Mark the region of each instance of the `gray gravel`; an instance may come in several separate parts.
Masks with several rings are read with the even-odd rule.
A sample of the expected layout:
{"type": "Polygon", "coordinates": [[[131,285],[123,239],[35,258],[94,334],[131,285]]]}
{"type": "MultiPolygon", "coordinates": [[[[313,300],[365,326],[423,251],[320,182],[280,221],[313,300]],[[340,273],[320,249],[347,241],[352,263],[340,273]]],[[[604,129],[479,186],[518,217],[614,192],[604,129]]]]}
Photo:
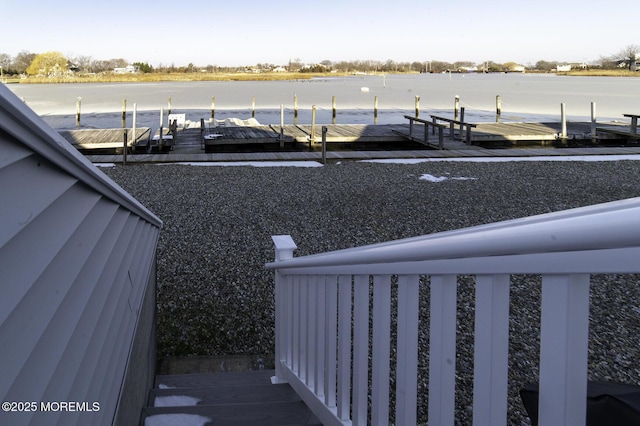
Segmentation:
{"type": "MultiPolygon", "coordinates": [[[[202,167],[171,165],[141,165],[119,166],[103,171],[165,221],[158,250],[158,356],[241,354],[270,354],[273,350],[273,275],[262,266],[273,259],[272,234],[291,234],[298,247],[297,256],[532,215],[625,198],[640,196],[640,163],[633,161],[609,162],[541,162],[473,163],[438,162],[409,165],[344,162],[313,168],[202,167]],[[450,178],[439,183],[418,179],[424,174],[450,178]],[[474,178],[458,181],[454,177],[474,178]]],[[[640,384],[640,289],[634,276],[596,276],[593,281],[591,296],[590,379],[640,384]]],[[[509,424],[529,424],[517,392],[526,382],[536,381],[538,358],[540,279],[535,276],[516,276],[512,285],[509,424]]],[[[461,276],[459,285],[458,370],[457,418],[460,424],[470,423],[473,322],[473,279],[461,276]]],[[[427,345],[428,287],[424,286],[421,302],[423,329],[420,340],[427,345]]],[[[419,409],[422,421],[426,420],[427,377],[421,373],[420,392],[425,396],[419,409]]],[[[427,372],[426,351],[421,351],[421,372],[427,372]]]]}

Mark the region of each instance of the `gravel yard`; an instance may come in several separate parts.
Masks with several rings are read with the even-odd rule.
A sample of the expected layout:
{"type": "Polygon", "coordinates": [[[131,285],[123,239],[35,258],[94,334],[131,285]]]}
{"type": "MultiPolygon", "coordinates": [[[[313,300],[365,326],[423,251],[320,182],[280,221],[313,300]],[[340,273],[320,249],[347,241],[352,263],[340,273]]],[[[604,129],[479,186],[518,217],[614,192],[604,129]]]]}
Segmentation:
{"type": "MultiPolygon", "coordinates": [[[[319,168],[274,167],[204,167],[181,165],[120,165],[102,170],[164,221],[158,251],[158,357],[189,355],[271,354],[274,346],[273,276],[263,265],[274,258],[271,234],[291,234],[299,248],[296,256],[436,232],[621,199],[640,196],[640,163],[635,161],[575,162],[510,162],[498,163],[430,162],[415,164],[385,164],[354,162],[333,163],[319,168]]],[[[595,276],[592,283],[589,365],[590,379],[640,383],[640,291],[635,276],[595,276]]],[[[515,276],[511,292],[510,394],[509,424],[526,424],[526,416],[516,391],[526,382],[537,380],[540,282],[537,276],[515,276]]],[[[465,425],[470,415],[473,329],[473,278],[459,278],[458,324],[458,420],[465,425]]],[[[428,314],[428,290],[425,285],[421,301],[421,311],[428,314]]],[[[421,351],[421,371],[427,371],[426,351],[421,351]]],[[[419,392],[426,394],[427,378],[421,379],[419,392]]],[[[426,413],[426,397],[419,412],[426,413]]],[[[429,337],[422,333],[421,343],[429,337]]]]}

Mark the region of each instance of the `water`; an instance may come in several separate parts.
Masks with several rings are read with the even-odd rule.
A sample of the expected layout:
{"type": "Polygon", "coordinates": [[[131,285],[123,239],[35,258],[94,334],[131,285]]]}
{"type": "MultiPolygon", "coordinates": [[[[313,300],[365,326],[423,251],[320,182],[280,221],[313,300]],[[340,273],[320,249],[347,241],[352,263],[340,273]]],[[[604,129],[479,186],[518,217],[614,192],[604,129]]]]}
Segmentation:
{"type": "Polygon", "coordinates": [[[590,120],[591,102],[595,102],[598,120],[621,120],[624,113],[637,113],[640,105],[640,78],[604,77],[572,77],[547,74],[422,74],[417,75],[358,76],[286,81],[125,83],[9,85],[10,89],[55,128],[74,128],[77,99],[81,97],[82,127],[120,127],[123,98],[127,103],[127,120],[130,127],[133,104],[137,104],[137,126],[159,127],[159,112],[162,107],[166,115],[169,97],[173,113],[186,113],[188,120],[197,121],[211,117],[211,98],[215,96],[215,118],[220,120],[232,117],[245,119],[251,116],[252,98],[255,98],[255,117],[261,124],[280,124],[280,104],[285,106],[285,124],[293,123],[293,98],[297,97],[299,110],[298,123],[311,123],[311,106],[317,106],[317,124],[332,123],[332,96],[337,97],[337,124],[373,124],[374,97],[378,97],[378,124],[405,123],[404,114],[415,114],[415,100],[418,95],[421,117],[430,114],[452,116],[455,96],[459,96],[467,122],[495,121],[496,95],[501,95],[503,121],[560,121],[560,103],[565,103],[568,120],[590,120]]]}

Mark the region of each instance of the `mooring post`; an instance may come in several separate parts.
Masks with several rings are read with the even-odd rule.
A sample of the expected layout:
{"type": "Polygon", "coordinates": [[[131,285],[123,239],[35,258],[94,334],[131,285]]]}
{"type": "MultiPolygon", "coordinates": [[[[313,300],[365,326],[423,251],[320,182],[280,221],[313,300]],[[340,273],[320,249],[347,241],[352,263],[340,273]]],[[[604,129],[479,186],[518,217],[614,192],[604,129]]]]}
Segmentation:
{"type": "Polygon", "coordinates": [[[592,141],[595,142],[597,138],[596,119],[596,104],[595,102],[591,102],[591,133],[592,141]]]}
{"type": "Polygon", "coordinates": [[[296,125],[297,125],[298,121],[298,103],[297,96],[298,95],[294,94],[293,104],[294,112],[294,117],[293,124],[296,125]]]}
{"type": "Polygon", "coordinates": [[[328,130],[326,126],[323,126],[322,129],[322,163],[326,165],[326,152],[327,132],[328,130]]]}
{"type": "Polygon", "coordinates": [[[337,113],[336,106],[336,96],[332,96],[332,124],[336,125],[336,117],[337,113]]]}
{"type": "Polygon", "coordinates": [[[460,99],[458,95],[456,95],[454,101],[454,120],[458,120],[459,114],[459,104],[460,99]]]}
{"type": "MultiPolygon", "coordinates": [[[[137,103],[133,103],[132,122],[132,146],[136,144],[136,134],[137,114],[137,103]]],[[[125,149],[126,151],[126,146],[125,149]]]]}
{"type": "Polygon", "coordinates": [[[159,135],[158,144],[160,151],[162,151],[163,141],[163,117],[164,113],[163,108],[160,108],[160,122],[159,135]]]}
{"type": "MultiPolygon", "coordinates": [[[[460,110],[460,122],[459,133],[460,139],[463,139],[464,129],[464,124],[465,107],[462,107],[460,110]]],[[[467,141],[466,140],[466,136],[465,138],[465,142],[469,142],[467,141]]]]}
{"type": "Polygon", "coordinates": [[[567,136],[567,131],[566,112],[566,108],[565,103],[561,103],[561,139],[566,142],[567,136]]]}
{"type": "Polygon", "coordinates": [[[213,124],[214,126],[215,124],[214,118],[215,116],[215,96],[212,96],[211,99],[211,120],[213,124]]]}
{"type": "Polygon", "coordinates": [[[378,96],[375,96],[374,99],[374,124],[377,124],[378,118],[378,96]]]}
{"type": "Polygon", "coordinates": [[[316,105],[312,105],[312,117],[311,128],[310,143],[310,147],[315,141],[315,132],[316,112],[316,105]]]}
{"type": "Polygon", "coordinates": [[[126,165],[127,159],[127,148],[128,132],[126,128],[124,128],[123,131],[123,165],[126,165]]]}
{"type": "Polygon", "coordinates": [[[126,99],[127,98],[123,99],[122,108],[122,128],[125,128],[126,126],[126,99]]]}
{"type": "Polygon", "coordinates": [[[420,96],[415,95],[415,117],[418,118],[419,116],[419,106],[420,96]]]}
{"type": "Polygon", "coordinates": [[[255,118],[255,97],[256,96],[252,97],[251,112],[251,117],[254,118],[255,118]]]}
{"type": "Polygon", "coordinates": [[[77,99],[76,114],[76,127],[80,127],[81,117],[81,97],[78,97],[77,99]]]}
{"type": "Polygon", "coordinates": [[[496,122],[500,123],[501,121],[501,99],[500,95],[497,95],[496,98],[496,122]]]}
{"type": "Polygon", "coordinates": [[[280,148],[284,148],[284,106],[282,103],[280,106],[280,148]]]}
{"type": "Polygon", "coordinates": [[[168,97],[168,114],[170,115],[172,110],[171,105],[171,97],[168,97]]]}

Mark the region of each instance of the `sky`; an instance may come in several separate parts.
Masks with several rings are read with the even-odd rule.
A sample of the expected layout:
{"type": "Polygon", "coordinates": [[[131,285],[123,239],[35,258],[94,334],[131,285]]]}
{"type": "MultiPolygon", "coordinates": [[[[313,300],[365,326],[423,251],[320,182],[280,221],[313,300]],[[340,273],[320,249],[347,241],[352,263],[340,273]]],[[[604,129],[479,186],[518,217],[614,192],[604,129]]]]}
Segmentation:
{"type": "Polygon", "coordinates": [[[155,67],[161,65],[232,66],[265,64],[285,65],[292,59],[311,64],[323,61],[363,60],[404,62],[459,61],[534,64],[540,60],[566,62],[591,62],[616,53],[631,45],[640,45],[640,25],[636,0],[618,0],[612,3],[577,0],[457,0],[453,1],[411,0],[245,0],[239,1],[199,0],[115,0],[94,2],[74,0],[28,2],[23,0],[0,0],[3,19],[0,51],[13,57],[23,50],[31,53],[60,52],[68,58],[83,56],[98,60],[123,58],[131,62],[145,62],[155,67]]]}

